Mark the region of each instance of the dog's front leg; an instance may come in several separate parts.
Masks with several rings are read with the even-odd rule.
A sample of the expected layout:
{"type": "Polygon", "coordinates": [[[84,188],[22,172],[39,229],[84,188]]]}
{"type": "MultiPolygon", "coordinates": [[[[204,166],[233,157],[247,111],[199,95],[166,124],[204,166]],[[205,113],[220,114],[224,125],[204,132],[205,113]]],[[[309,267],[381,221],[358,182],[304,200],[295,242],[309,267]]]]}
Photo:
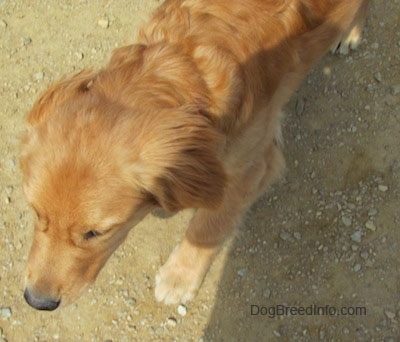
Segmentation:
{"type": "Polygon", "coordinates": [[[229,210],[229,203],[226,203],[223,207],[216,211],[212,211],[203,209],[198,209],[191,221],[185,236],[178,246],[174,249],[167,261],[160,269],[156,279],[155,297],[157,301],[161,301],[170,304],[189,301],[195,296],[211,263],[213,258],[218,251],[221,244],[238,223],[242,212],[237,212],[229,210]]]}
{"type": "Polygon", "coordinates": [[[156,277],[156,285],[155,292],[156,300],[170,304],[189,301],[195,296],[213,259],[219,248],[233,229],[237,227],[243,215],[250,206],[265,189],[271,180],[278,175],[280,170],[283,166],[283,159],[279,149],[272,143],[268,149],[255,160],[250,163],[237,174],[231,178],[226,189],[222,205],[216,210],[198,209],[193,217],[183,240],[174,250],[166,262],[160,269],[156,277]]]}

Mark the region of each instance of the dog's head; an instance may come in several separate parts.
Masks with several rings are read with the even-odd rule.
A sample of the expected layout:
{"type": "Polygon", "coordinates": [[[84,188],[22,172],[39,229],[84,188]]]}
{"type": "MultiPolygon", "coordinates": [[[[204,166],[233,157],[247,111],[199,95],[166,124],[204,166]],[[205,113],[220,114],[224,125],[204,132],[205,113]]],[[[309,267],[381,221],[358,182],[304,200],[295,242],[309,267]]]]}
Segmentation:
{"type": "Polygon", "coordinates": [[[53,310],[62,302],[67,303],[76,299],[87,285],[91,284],[105,262],[126,237],[130,229],[142,219],[152,208],[159,206],[170,211],[177,211],[184,208],[215,208],[222,200],[225,178],[223,169],[217,156],[221,138],[205,116],[186,108],[154,110],[143,108],[136,112],[112,102],[91,84],[91,75],[83,73],[50,88],[35,105],[28,117],[29,128],[22,142],[21,165],[26,198],[36,214],[35,230],[27,268],[25,298],[30,305],[38,309],[53,310]]]}

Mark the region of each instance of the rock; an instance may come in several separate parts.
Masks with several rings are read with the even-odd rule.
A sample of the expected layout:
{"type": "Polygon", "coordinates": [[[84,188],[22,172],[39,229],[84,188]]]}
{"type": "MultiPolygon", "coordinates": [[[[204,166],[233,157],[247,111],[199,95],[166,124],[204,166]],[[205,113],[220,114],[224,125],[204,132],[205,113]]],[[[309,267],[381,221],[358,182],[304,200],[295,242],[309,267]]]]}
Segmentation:
{"type": "Polygon", "coordinates": [[[396,95],[400,93],[400,84],[395,85],[391,86],[391,93],[394,95],[396,95]]]}
{"type": "Polygon", "coordinates": [[[358,263],[354,265],[353,269],[355,272],[359,272],[361,269],[361,264],[358,263]]]}
{"type": "Polygon", "coordinates": [[[183,305],[182,304],[178,306],[178,314],[182,316],[186,316],[187,312],[187,308],[183,305]]]}
{"type": "Polygon", "coordinates": [[[352,219],[349,217],[345,215],[346,216],[342,216],[341,220],[343,224],[347,227],[350,227],[352,223],[352,219]]]}
{"type": "Polygon", "coordinates": [[[376,72],[374,75],[374,78],[379,82],[383,81],[382,80],[382,76],[380,72],[376,72]]]}
{"type": "Polygon", "coordinates": [[[395,318],[396,314],[390,311],[386,310],[385,311],[385,316],[391,320],[395,318]]]}
{"type": "Polygon", "coordinates": [[[239,269],[237,273],[240,277],[244,277],[245,276],[247,272],[245,268],[240,268],[242,269],[239,269]]]}
{"type": "Polygon", "coordinates": [[[361,231],[358,230],[354,232],[351,236],[351,240],[355,242],[360,243],[361,241],[362,234],[361,231]]]}
{"type": "Polygon", "coordinates": [[[76,52],[75,55],[78,59],[78,60],[82,60],[84,58],[84,54],[81,52],[76,52]]]}
{"type": "Polygon", "coordinates": [[[296,240],[301,240],[301,236],[302,237],[300,232],[294,232],[293,235],[294,236],[296,240]]]}
{"type": "Polygon", "coordinates": [[[276,337],[281,337],[281,333],[279,331],[275,330],[273,332],[276,337]]]}
{"type": "Polygon", "coordinates": [[[32,43],[32,39],[29,37],[24,37],[22,40],[23,46],[26,46],[32,43]]]}
{"type": "Polygon", "coordinates": [[[279,235],[282,240],[285,241],[289,240],[291,238],[291,234],[287,232],[281,232],[280,235],[279,235]]]}
{"type": "Polygon", "coordinates": [[[3,29],[7,27],[7,24],[4,20],[0,19],[0,28],[4,28],[3,29]]]}
{"type": "Polygon", "coordinates": [[[263,292],[263,297],[266,298],[270,298],[271,294],[271,292],[269,288],[265,288],[263,292]]]}
{"type": "Polygon", "coordinates": [[[305,101],[301,98],[297,100],[295,106],[295,110],[296,114],[300,116],[304,111],[305,107],[305,101]]]}
{"type": "Polygon", "coordinates": [[[0,316],[4,319],[9,319],[11,317],[12,313],[11,308],[9,307],[3,307],[1,308],[0,309],[0,316]]]}
{"type": "Polygon", "coordinates": [[[377,49],[379,48],[379,43],[375,42],[371,44],[371,48],[376,50],[377,49]]]}
{"type": "Polygon", "coordinates": [[[384,185],[378,185],[378,190],[382,192],[386,192],[388,190],[388,186],[384,185]]]}
{"type": "Polygon", "coordinates": [[[370,230],[375,231],[376,229],[376,227],[373,221],[369,220],[365,223],[365,227],[370,230]]]}
{"type": "Polygon", "coordinates": [[[110,23],[108,19],[107,18],[103,18],[103,19],[98,20],[98,24],[101,28],[106,29],[108,28],[110,23]]]}
{"type": "Polygon", "coordinates": [[[169,317],[167,320],[167,325],[170,327],[176,327],[177,323],[177,320],[173,317],[169,317]]]}
{"type": "Polygon", "coordinates": [[[392,337],[385,337],[383,341],[386,342],[395,342],[394,338],[392,337]]]}
{"type": "Polygon", "coordinates": [[[369,253],[366,251],[364,251],[360,253],[361,258],[365,260],[367,260],[369,256],[369,253]]]}
{"type": "Polygon", "coordinates": [[[377,209],[373,208],[371,208],[368,212],[368,216],[376,216],[378,212],[377,209]]]}
{"type": "Polygon", "coordinates": [[[39,81],[43,79],[44,77],[44,72],[42,71],[40,71],[36,73],[33,76],[33,77],[35,81],[39,81]]]}

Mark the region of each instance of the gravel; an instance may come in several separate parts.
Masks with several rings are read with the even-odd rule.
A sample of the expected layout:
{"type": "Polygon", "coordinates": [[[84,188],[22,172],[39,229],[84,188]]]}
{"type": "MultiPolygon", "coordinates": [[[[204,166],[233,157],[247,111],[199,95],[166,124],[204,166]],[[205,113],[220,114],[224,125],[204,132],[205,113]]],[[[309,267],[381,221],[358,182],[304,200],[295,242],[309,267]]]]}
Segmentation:
{"type": "Polygon", "coordinates": [[[184,316],[186,316],[187,312],[187,308],[183,305],[181,305],[183,304],[179,305],[177,310],[179,315],[184,316]]]}
{"type": "Polygon", "coordinates": [[[103,66],[114,47],[132,42],[138,25],[157,1],[130,1],[128,6],[108,0],[100,7],[89,1],[47,1],[37,2],[0,0],[1,69],[0,92],[2,99],[0,137],[1,151],[0,218],[0,249],[2,296],[1,325],[10,341],[38,340],[42,341],[63,340],[121,341],[174,340],[290,340],[304,342],[341,340],[358,341],[396,341],[399,335],[399,295],[396,291],[398,280],[399,239],[400,161],[398,150],[400,83],[395,70],[400,61],[399,46],[398,1],[375,0],[361,48],[345,57],[327,56],[306,80],[286,107],[283,131],[287,168],[284,178],[276,184],[252,207],[242,227],[232,240],[232,251],[217,258],[195,300],[190,303],[190,315],[186,306],[162,306],[154,301],[154,275],[184,231],[189,218],[180,214],[168,219],[149,218],[135,230],[102,271],[91,292],[87,293],[74,305],[52,315],[52,321],[44,325],[43,315],[21,305],[20,281],[23,276],[33,228],[32,218],[22,197],[18,159],[18,135],[23,129],[23,117],[40,91],[66,73],[103,66]],[[250,303],[268,305],[281,303],[305,305],[322,302],[330,304],[367,306],[368,316],[346,320],[324,317],[256,318],[247,314],[250,303]],[[146,7],[148,11],[137,13],[131,7],[146,7]],[[35,30],[40,20],[43,30],[35,30]]]}
{"type": "Polygon", "coordinates": [[[11,317],[12,313],[12,311],[10,307],[1,307],[0,310],[0,316],[4,319],[9,319],[11,317]]]}

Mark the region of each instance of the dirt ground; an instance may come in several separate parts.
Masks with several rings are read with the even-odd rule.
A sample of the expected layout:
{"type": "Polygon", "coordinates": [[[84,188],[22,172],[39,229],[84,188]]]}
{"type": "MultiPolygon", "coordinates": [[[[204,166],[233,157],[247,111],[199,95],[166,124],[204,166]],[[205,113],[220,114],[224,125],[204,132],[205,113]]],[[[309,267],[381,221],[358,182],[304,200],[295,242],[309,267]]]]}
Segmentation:
{"type": "Polygon", "coordinates": [[[53,312],[39,312],[30,308],[23,300],[24,270],[32,236],[32,216],[23,198],[18,160],[19,137],[24,128],[24,117],[38,95],[51,83],[65,74],[87,67],[99,67],[105,64],[113,48],[133,42],[138,26],[144,22],[158,1],[148,0],[36,0],[0,1],[0,313],[0,341],[338,341],[400,341],[400,299],[400,211],[400,0],[377,0],[373,2],[362,45],[348,56],[328,55],[308,77],[287,107],[284,131],[287,171],[284,178],[254,205],[237,233],[225,247],[212,267],[196,299],[185,306],[165,306],[154,302],[153,291],[155,273],[184,232],[191,212],[184,212],[169,218],[150,216],[134,229],[125,243],[112,257],[91,289],[73,305],[53,312]],[[345,306],[348,315],[328,315],[320,311],[318,315],[273,315],[274,306],[312,309],[312,305],[339,309],[345,306]],[[257,306],[264,315],[255,315],[257,306]]]}

